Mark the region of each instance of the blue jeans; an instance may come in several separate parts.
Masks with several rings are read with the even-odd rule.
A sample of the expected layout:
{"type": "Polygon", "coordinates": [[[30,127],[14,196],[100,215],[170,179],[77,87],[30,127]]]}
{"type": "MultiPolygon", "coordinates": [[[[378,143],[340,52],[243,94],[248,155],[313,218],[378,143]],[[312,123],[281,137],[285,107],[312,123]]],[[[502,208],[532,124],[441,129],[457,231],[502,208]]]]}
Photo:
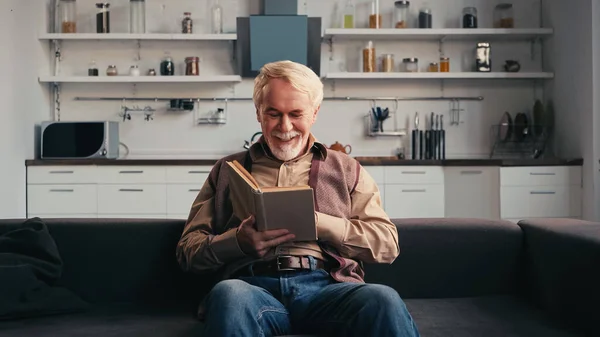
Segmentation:
{"type": "Polygon", "coordinates": [[[279,276],[247,276],[218,282],[205,299],[206,310],[205,335],[213,337],[224,336],[274,336],[290,334],[310,334],[328,336],[394,336],[419,337],[418,330],[403,301],[395,290],[387,286],[375,284],[337,283],[325,270],[315,270],[290,273],[283,273],[279,276]]]}

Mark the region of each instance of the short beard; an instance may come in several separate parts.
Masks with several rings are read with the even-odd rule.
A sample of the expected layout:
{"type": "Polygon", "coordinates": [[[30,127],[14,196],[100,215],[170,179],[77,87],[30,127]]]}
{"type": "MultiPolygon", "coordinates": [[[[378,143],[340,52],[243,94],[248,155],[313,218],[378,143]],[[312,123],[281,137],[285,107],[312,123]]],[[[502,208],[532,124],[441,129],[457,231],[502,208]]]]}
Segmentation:
{"type": "Polygon", "coordinates": [[[288,161],[293,159],[299,156],[303,148],[302,136],[300,132],[293,131],[286,133],[282,133],[278,131],[273,131],[270,137],[265,137],[271,151],[274,156],[280,160],[284,161],[288,161]],[[296,138],[291,144],[287,144],[282,147],[278,147],[271,143],[271,137],[274,137],[285,140],[296,138]]]}

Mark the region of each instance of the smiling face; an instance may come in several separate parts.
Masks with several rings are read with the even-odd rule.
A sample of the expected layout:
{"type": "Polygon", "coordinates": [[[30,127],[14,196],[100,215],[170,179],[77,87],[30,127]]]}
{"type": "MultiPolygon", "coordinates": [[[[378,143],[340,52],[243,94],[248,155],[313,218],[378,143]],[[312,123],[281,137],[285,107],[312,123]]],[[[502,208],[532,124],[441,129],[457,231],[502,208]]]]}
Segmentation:
{"type": "Polygon", "coordinates": [[[307,147],[310,133],[310,129],[316,120],[319,107],[315,107],[308,94],[297,89],[284,79],[278,78],[273,78],[269,82],[264,93],[263,101],[257,113],[257,120],[261,124],[263,135],[271,151],[275,157],[283,161],[288,161],[296,158],[303,154],[307,147]]]}

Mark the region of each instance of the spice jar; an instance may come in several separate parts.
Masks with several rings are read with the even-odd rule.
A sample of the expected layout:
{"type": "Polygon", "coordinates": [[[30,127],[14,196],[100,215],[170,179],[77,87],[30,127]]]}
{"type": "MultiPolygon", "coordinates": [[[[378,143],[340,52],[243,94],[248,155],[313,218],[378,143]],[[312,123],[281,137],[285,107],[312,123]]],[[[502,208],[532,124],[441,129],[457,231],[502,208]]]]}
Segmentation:
{"type": "Polygon", "coordinates": [[[76,33],[77,29],[76,28],[76,17],[77,13],[76,2],[75,0],[61,0],[59,5],[61,13],[61,33],[76,33]]]}
{"type": "Polygon", "coordinates": [[[173,76],[175,67],[171,57],[165,57],[161,63],[160,68],[160,72],[162,76],[173,76]]]}
{"type": "Polygon", "coordinates": [[[93,60],[92,60],[88,68],[88,76],[99,76],[99,72],[95,61],[93,60]]]}
{"type": "Polygon", "coordinates": [[[410,3],[411,2],[402,0],[403,1],[395,1],[395,9],[394,16],[395,28],[406,28],[409,26],[408,23],[410,13],[409,11],[410,3]]]}
{"type": "Polygon", "coordinates": [[[185,58],[186,70],[186,75],[189,76],[198,76],[199,74],[199,58],[197,57],[187,57],[185,58]]]}
{"type": "Polygon", "coordinates": [[[185,12],[184,15],[184,17],[182,21],[182,33],[185,34],[192,34],[193,32],[193,21],[191,17],[191,13],[189,12],[185,12]]]}
{"type": "Polygon", "coordinates": [[[450,67],[449,62],[449,58],[447,57],[440,57],[440,72],[449,72],[450,67]]]}
{"type": "Polygon", "coordinates": [[[106,71],[106,75],[109,76],[116,76],[118,75],[118,71],[116,67],[116,65],[109,65],[106,71]]]}
{"type": "Polygon", "coordinates": [[[96,8],[97,6],[98,11],[96,15],[96,19],[97,33],[110,33],[110,13],[109,9],[110,5],[109,3],[96,3],[96,8]]]}
{"type": "Polygon", "coordinates": [[[418,66],[418,59],[416,58],[405,58],[403,59],[404,71],[407,72],[417,72],[419,71],[418,66]]]}
{"type": "Polygon", "coordinates": [[[382,18],[379,11],[379,0],[373,0],[372,5],[372,9],[371,13],[369,17],[369,28],[377,28],[375,29],[381,28],[381,24],[382,18]]]}
{"type": "Polygon", "coordinates": [[[146,75],[151,76],[156,76],[156,72],[155,69],[152,68],[148,70],[148,74],[146,75]]]}
{"type": "Polygon", "coordinates": [[[478,26],[477,13],[477,9],[474,7],[466,7],[463,9],[462,20],[462,27],[465,28],[477,28],[478,26]]]}
{"type": "Polygon", "coordinates": [[[494,10],[494,28],[514,28],[514,20],[513,5],[509,3],[503,3],[497,5],[494,10]]]}
{"type": "Polygon", "coordinates": [[[419,26],[419,28],[432,28],[432,14],[431,9],[427,7],[424,7],[419,10],[418,20],[419,26]]]}
{"type": "Polygon", "coordinates": [[[383,54],[382,56],[381,69],[382,72],[394,72],[394,55],[392,54],[383,54]]]}
{"type": "Polygon", "coordinates": [[[434,62],[432,62],[431,64],[430,62],[429,68],[429,72],[439,72],[439,70],[438,63],[434,62]]]}
{"type": "Polygon", "coordinates": [[[129,75],[132,76],[140,76],[140,71],[138,66],[136,65],[132,65],[129,70],[129,75]]]}
{"type": "Polygon", "coordinates": [[[375,56],[375,49],[372,41],[368,41],[367,45],[363,50],[363,72],[375,72],[376,65],[375,56]]]}

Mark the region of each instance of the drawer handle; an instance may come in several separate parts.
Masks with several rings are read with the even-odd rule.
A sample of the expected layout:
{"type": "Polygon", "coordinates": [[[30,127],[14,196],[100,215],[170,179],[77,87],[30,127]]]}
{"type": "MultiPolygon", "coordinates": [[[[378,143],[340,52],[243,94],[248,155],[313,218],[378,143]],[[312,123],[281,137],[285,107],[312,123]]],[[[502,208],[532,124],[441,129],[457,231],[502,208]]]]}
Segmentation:
{"type": "Polygon", "coordinates": [[[542,173],[530,172],[530,175],[533,176],[554,176],[557,174],[555,173],[542,173]]]}
{"type": "Polygon", "coordinates": [[[51,171],[48,173],[53,174],[72,174],[75,172],[73,171],[51,171]]]}
{"type": "Polygon", "coordinates": [[[50,192],[54,192],[67,193],[71,193],[75,191],[72,189],[50,189],[50,192]]]}
{"type": "Polygon", "coordinates": [[[426,172],[424,171],[402,171],[402,174],[426,174],[426,172]]]}
{"type": "Polygon", "coordinates": [[[189,192],[200,192],[200,189],[189,189],[189,192]]]}
{"type": "Polygon", "coordinates": [[[531,191],[530,194],[533,195],[552,195],[556,194],[556,192],[552,191],[531,191]]]}
{"type": "Polygon", "coordinates": [[[201,174],[208,173],[210,172],[200,171],[188,171],[188,174],[201,174]]]}
{"type": "Polygon", "coordinates": [[[479,170],[480,171],[475,170],[473,171],[461,171],[460,173],[463,175],[479,175],[483,173],[483,171],[479,170]]]}
{"type": "Polygon", "coordinates": [[[123,174],[141,174],[145,172],[142,170],[138,170],[140,171],[121,171],[118,173],[123,174]]]}
{"type": "Polygon", "coordinates": [[[145,190],[141,189],[119,189],[120,192],[142,192],[145,190]]]}
{"type": "Polygon", "coordinates": [[[426,189],[405,189],[407,190],[402,190],[403,193],[425,193],[426,191],[426,189]]]}

